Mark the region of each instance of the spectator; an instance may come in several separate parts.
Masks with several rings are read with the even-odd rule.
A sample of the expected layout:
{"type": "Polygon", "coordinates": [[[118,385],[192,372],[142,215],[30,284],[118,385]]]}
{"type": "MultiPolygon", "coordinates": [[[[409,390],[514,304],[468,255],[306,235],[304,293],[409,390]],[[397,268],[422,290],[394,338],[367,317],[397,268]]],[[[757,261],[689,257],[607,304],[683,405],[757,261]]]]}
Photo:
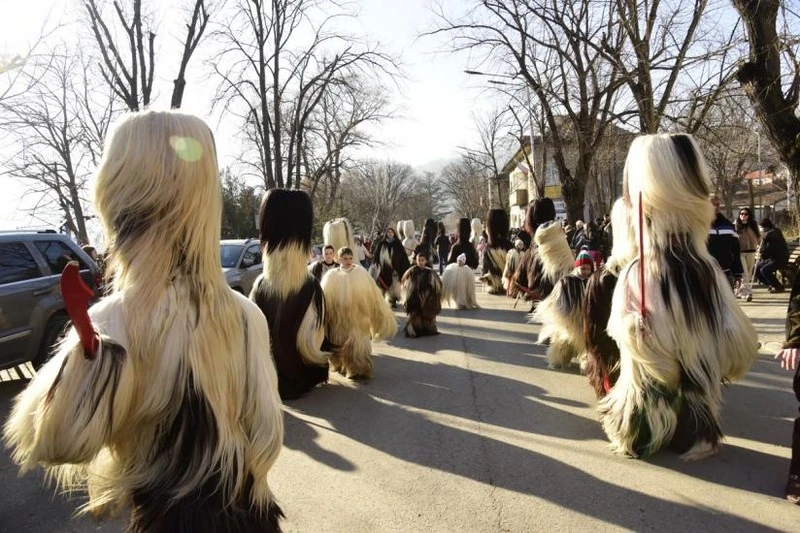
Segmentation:
{"type": "Polygon", "coordinates": [[[451,246],[451,242],[446,233],[445,227],[443,222],[438,222],[438,235],[434,242],[439,260],[439,273],[442,274],[446,265],[448,256],[451,246]]]}
{"type": "Polygon", "coordinates": [[[570,248],[576,253],[576,251],[580,250],[583,245],[587,244],[585,241],[585,231],[584,222],[581,220],[577,220],[575,224],[575,231],[573,235],[572,239],[569,240],[570,244],[570,248]]]}
{"type": "Polygon", "coordinates": [[[707,245],[709,253],[714,257],[733,287],[735,282],[741,282],[742,270],[739,241],[734,226],[721,212],[721,200],[714,195],[710,200],[714,207],[715,217],[710,227],[707,245]]]}
{"type": "Polygon", "coordinates": [[[323,249],[323,258],[312,264],[309,268],[309,272],[320,282],[325,273],[329,270],[339,267],[339,264],[334,261],[335,249],[332,245],[325,245],[323,249]]]}
{"type": "Polygon", "coordinates": [[[610,256],[613,248],[613,229],[611,219],[609,214],[604,215],[604,220],[602,228],[604,238],[603,247],[603,261],[606,262],[610,256]]]}
{"type": "Polygon", "coordinates": [[[779,293],[785,290],[781,282],[777,280],[775,273],[788,264],[789,252],[787,244],[781,230],[775,227],[769,218],[765,218],[761,220],[762,235],[762,239],[759,251],[759,260],[755,268],[755,276],[757,280],[769,286],[768,291],[772,293],[779,293]]]}
{"type": "Polygon", "coordinates": [[[584,226],[584,244],[588,252],[594,263],[594,270],[599,269],[602,262],[602,252],[604,244],[604,233],[598,226],[595,221],[591,221],[584,226]]]}
{"type": "Polygon", "coordinates": [[[752,299],[752,294],[751,281],[753,276],[755,264],[755,254],[759,245],[760,235],[760,231],[757,223],[752,216],[752,212],[748,207],[740,209],[739,215],[734,224],[739,240],[741,261],[743,268],[743,278],[739,292],[739,296],[749,301],[752,299]]]}
{"type": "Polygon", "coordinates": [[[355,253],[359,262],[363,268],[368,269],[370,264],[370,260],[372,256],[363,243],[361,236],[354,236],[355,249],[355,253]]]}
{"type": "MultiPolygon", "coordinates": [[[[775,357],[781,360],[781,366],[787,370],[794,371],[793,388],[796,397],[800,402],[800,367],[797,362],[800,357],[800,276],[796,276],[789,301],[786,322],[786,341],[775,357]]],[[[785,490],[785,497],[792,503],[800,505],[800,417],[795,420],[793,428],[789,474],[785,490]]]]}
{"type": "Polygon", "coordinates": [[[87,244],[82,246],[82,250],[96,263],[98,262],[98,255],[96,249],[92,246],[87,244]]]}

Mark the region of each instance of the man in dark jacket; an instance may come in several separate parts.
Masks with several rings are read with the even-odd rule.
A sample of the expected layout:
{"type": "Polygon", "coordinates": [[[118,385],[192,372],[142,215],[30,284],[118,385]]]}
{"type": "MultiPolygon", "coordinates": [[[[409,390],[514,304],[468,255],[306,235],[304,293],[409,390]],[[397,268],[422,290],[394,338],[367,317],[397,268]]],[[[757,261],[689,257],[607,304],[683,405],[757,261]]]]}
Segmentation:
{"type": "Polygon", "coordinates": [[[762,234],[762,241],[759,250],[759,259],[755,268],[755,276],[757,280],[769,286],[769,292],[779,293],[784,291],[784,287],[776,278],[775,273],[780,269],[786,266],[790,254],[788,248],[787,244],[781,230],[775,227],[769,218],[765,218],[761,220],[762,234]]]}
{"type": "Polygon", "coordinates": [[[709,230],[709,236],[707,245],[709,253],[714,257],[733,286],[735,279],[741,281],[743,270],[741,262],[739,240],[733,224],[721,212],[721,201],[715,196],[711,201],[714,207],[716,217],[713,221],[709,230]]]}
{"type": "MultiPolygon", "coordinates": [[[[786,320],[786,341],[775,357],[781,360],[781,366],[787,370],[794,371],[793,387],[796,397],[800,401],[800,358],[800,276],[796,276],[792,290],[786,320]]],[[[788,479],[785,491],[786,498],[792,503],[800,505],[800,418],[797,418],[794,423],[792,441],[792,452],[788,479]]]]}

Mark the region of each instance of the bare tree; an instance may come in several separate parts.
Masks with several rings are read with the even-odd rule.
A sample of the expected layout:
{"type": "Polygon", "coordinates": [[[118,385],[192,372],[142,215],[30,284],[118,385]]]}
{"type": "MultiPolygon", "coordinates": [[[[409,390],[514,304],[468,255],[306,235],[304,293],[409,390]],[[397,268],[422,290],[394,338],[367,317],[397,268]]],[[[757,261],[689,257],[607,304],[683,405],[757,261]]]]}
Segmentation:
{"type": "Polygon", "coordinates": [[[266,189],[278,187],[295,188],[301,185],[303,175],[309,171],[303,167],[305,154],[304,144],[311,117],[331,87],[361,75],[367,76],[392,75],[395,71],[394,60],[374,45],[361,44],[354,38],[328,29],[336,18],[346,15],[337,3],[320,0],[237,0],[232,18],[218,28],[214,35],[224,48],[213,60],[215,70],[222,80],[214,102],[227,113],[239,118],[244,125],[244,139],[252,150],[241,159],[252,173],[263,179],[266,189]],[[319,25],[311,22],[321,17],[319,25]]]}
{"type": "Polygon", "coordinates": [[[394,115],[382,88],[365,83],[363,79],[353,78],[344,83],[331,85],[324,95],[306,127],[306,139],[302,148],[303,166],[307,172],[307,184],[311,197],[325,209],[330,209],[338,197],[342,174],[345,169],[353,166],[352,151],[359,146],[373,146],[378,143],[364,130],[367,124],[376,123],[394,115]],[[325,195],[317,194],[321,181],[326,182],[325,195]]]}
{"type": "Polygon", "coordinates": [[[370,235],[383,231],[398,219],[403,203],[408,202],[413,198],[414,189],[417,182],[413,168],[409,165],[392,161],[365,160],[358,165],[344,177],[342,184],[342,204],[344,213],[358,229],[365,231],[370,235]]]}
{"type": "Polygon", "coordinates": [[[472,218],[484,216],[488,208],[487,187],[487,176],[484,166],[467,157],[463,157],[458,160],[447,165],[441,172],[442,191],[451,202],[455,210],[461,217],[472,218]]]}
{"type": "Polygon", "coordinates": [[[623,82],[618,73],[617,66],[592,44],[603,36],[618,49],[624,41],[617,14],[610,3],[576,2],[562,2],[555,0],[512,0],[504,2],[477,2],[465,20],[452,20],[442,13],[440,27],[430,34],[446,33],[454,37],[453,46],[456,50],[468,50],[478,54],[488,62],[517,75],[530,87],[540,104],[551,142],[553,163],[557,169],[569,217],[572,221],[582,216],[585,190],[596,148],[601,142],[612,119],[616,95],[623,82]]]}
{"type": "Polygon", "coordinates": [[[53,54],[47,62],[24,73],[25,78],[38,80],[26,94],[0,102],[0,125],[8,134],[14,149],[2,163],[6,174],[30,183],[29,194],[39,195],[34,211],[54,207],[64,220],[67,228],[83,242],[89,242],[86,226],[88,200],[86,196],[87,180],[97,166],[103,138],[115,113],[112,95],[93,85],[85,64],[80,56],[53,54]]]}
{"type": "MultiPolygon", "coordinates": [[[[148,106],[153,98],[153,85],[156,66],[155,34],[153,21],[143,10],[143,0],[132,0],[130,9],[126,9],[120,0],[112,0],[113,16],[103,11],[103,4],[108,5],[108,1],[98,0],[82,0],[88,16],[88,23],[101,55],[100,70],[102,76],[115,93],[130,110],[137,111],[148,106]]],[[[193,0],[194,4],[190,20],[186,26],[186,36],[171,99],[171,107],[178,109],[181,105],[186,83],[185,78],[187,66],[205,31],[209,18],[205,0],[193,0]]]]}
{"type": "MultiPolygon", "coordinates": [[[[798,36],[791,28],[797,24],[797,15],[783,9],[780,0],[761,0],[757,2],[748,0],[731,0],[746,25],[750,48],[748,60],[740,66],[736,74],[737,78],[752,104],[758,119],[782,161],[788,167],[791,178],[792,189],[796,192],[800,175],[800,118],[797,113],[798,103],[800,99],[800,63],[798,59],[799,43],[798,36]],[[779,27],[779,11],[781,23],[779,27]]],[[[798,195],[794,194],[794,214],[798,209],[798,195]]]]}
{"type": "Polygon", "coordinates": [[[714,99],[730,78],[732,62],[727,56],[734,46],[738,34],[735,26],[727,36],[712,39],[712,33],[725,6],[724,0],[613,0],[620,26],[624,32],[624,46],[620,50],[618,33],[611,33],[592,43],[615,64],[630,92],[633,108],[629,113],[638,117],[640,130],[644,133],[657,133],[661,127],[661,122],[670,104],[677,100],[694,100],[696,105],[714,99]],[[681,79],[687,81],[683,87],[678,83],[681,79]],[[722,64],[722,76],[718,68],[722,64]]]}
{"type": "MultiPolygon", "coordinates": [[[[508,176],[502,176],[503,166],[513,152],[517,140],[509,134],[509,111],[514,108],[507,108],[506,110],[494,109],[483,115],[477,115],[473,116],[478,135],[477,147],[473,147],[462,149],[462,157],[469,159],[476,165],[483,169],[487,180],[493,190],[491,197],[487,199],[487,208],[496,207],[507,209],[508,205],[508,176]]],[[[533,168],[531,161],[528,168],[533,168]]]]}

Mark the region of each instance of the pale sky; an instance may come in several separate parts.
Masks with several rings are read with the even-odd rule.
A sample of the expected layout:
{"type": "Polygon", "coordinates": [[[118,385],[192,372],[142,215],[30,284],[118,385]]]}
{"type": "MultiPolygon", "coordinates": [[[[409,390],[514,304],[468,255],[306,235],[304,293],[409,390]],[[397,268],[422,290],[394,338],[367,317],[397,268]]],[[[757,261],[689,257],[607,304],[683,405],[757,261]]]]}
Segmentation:
{"type": "MultiPolygon", "coordinates": [[[[367,155],[374,157],[395,159],[418,167],[435,160],[455,157],[458,147],[474,143],[476,136],[472,113],[485,109],[490,103],[486,92],[480,90],[481,82],[464,74],[467,57],[445,52],[442,41],[431,38],[417,39],[418,34],[431,26],[433,19],[429,8],[430,0],[357,0],[362,10],[356,22],[362,27],[352,32],[366,33],[400,56],[409,79],[394,96],[403,117],[386,122],[375,133],[387,145],[367,155]]],[[[45,21],[69,20],[79,5],[75,0],[0,0],[0,50],[11,53],[25,50],[26,42],[38,33],[45,21]]],[[[234,148],[232,143],[225,144],[225,138],[237,129],[235,124],[221,123],[209,116],[210,89],[216,81],[199,86],[190,79],[186,91],[183,109],[207,118],[216,132],[222,167],[229,162],[234,148]]],[[[26,215],[22,209],[30,205],[30,198],[25,198],[25,187],[6,177],[0,177],[3,192],[0,196],[0,231],[28,226],[40,227],[44,224],[26,215]]],[[[160,105],[166,108],[171,90],[171,79],[157,79],[156,84],[161,94],[160,105]]],[[[169,33],[162,24],[157,37],[162,43],[169,38],[169,33]]],[[[165,65],[156,75],[170,76],[169,67],[165,65]]],[[[201,66],[194,57],[190,68],[201,66]]],[[[453,5],[462,4],[454,0],[453,5]]]]}

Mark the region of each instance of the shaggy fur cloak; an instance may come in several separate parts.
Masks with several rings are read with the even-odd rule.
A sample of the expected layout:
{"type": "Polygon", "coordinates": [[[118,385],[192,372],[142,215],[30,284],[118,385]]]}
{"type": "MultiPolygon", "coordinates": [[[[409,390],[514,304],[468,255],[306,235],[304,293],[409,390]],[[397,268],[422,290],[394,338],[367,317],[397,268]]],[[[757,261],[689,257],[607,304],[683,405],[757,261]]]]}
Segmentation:
{"type": "Polygon", "coordinates": [[[512,243],[508,240],[509,226],[508,216],[504,209],[491,209],[488,214],[487,221],[488,242],[484,254],[482,269],[482,278],[488,285],[490,294],[505,294],[506,290],[503,284],[503,274],[508,252],[512,247],[512,243]]]}
{"type": "Polygon", "coordinates": [[[414,265],[403,275],[402,282],[405,289],[405,307],[408,318],[404,330],[406,336],[415,337],[438,334],[438,329],[436,325],[436,317],[441,312],[442,282],[437,273],[428,267],[421,267],[414,265]]]}
{"type": "MultiPolygon", "coordinates": [[[[125,116],[106,144],[95,186],[95,203],[113,256],[110,265],[115,291],[88,310],[92,323],[76,320],[92,330],[100,345],[89,349],[72,326],[54,354],[16,399],[4,429],[5,442],[23,471],[42,465],[64,491],[87,490],[90,498],[84,509],[99,515],[130,509],[129,532],[193,531],[198,533],[279,531],[280,511],[269,489],[268,474],[283,444],[283,420],[266,319],[256,305],[228,287],[222,277],[219,250],[221,206],[217,164],[211,130],[198,118],[180,113],[148,111],[125,116]],[[191,140],[185,144],[175,143],[174,139],[191,140]]],[[[74,320],[86,314],[85,310],[72,311],[74,320]]]]}
{"type": "Polygon", "coordinates": [[[630,210],[637,236],[644,241],[639,257],[622,270],[614,293],[608,331],[620,348],[620,378],[600,403],[601,422],[614,451],[637,457],[647,457],[667,445],[686,459],[697,459],[717,452],[722,434],[720,414],[723,382],[740,378],[746,373],[756,358],[758,344],[755,329],[737,303],[726,278],[706,247],[707,232],[713,217],[713,209],[709,201],[709,182],[703,157],[691,136],[685,134],[641,136],[633,141],[626,163],[624,177],[625,200],[630,210]]]}
{"type": "Polygon", "coordinates": [[[585,347],[582,328],[583,322],[583,301],[587,280],[573,274],[562,277],[556,284],[552,292],[537,307],[533,315],[534,320],[543,324],[538,339],[539,345],[549,341],[547,352],[548,367],[553,368],[565,368],[569,366],[572,359],[578,356],[582,369],[585,365],[585,347]]]}
{"type": "Polygon", "coordinates": [[[355,379],[372,377],[372,362],[371,339],[379,340],[388,338],[396,334],[397,326],[393,313],[384,300],[380,291],[366,270],[359,265],[355,265],[349,270],[338,268],[327,272],[323,278],[322,284],[327,310],[325,321],[327,336],[339,348],[330,358],[331,369],[349,378],[355,379]]]}
{"type": "Polygon", "coordinates": [[[390,242],[384,237],[374,243],[372,252],[373,256],[373,265],[371,269],[378,285],[385,296],[393,302],[399,301],[401,297],[401,290],[399,281],[402,276],[410,267],[410,262],[403,245],[400,240],[396,237],[390,242]]]}
{"type": "MultiPolygon", "coordinates": [[[[263,251],[263,272],[255,282],[250,297],[266,316],[269,327],[272,351],[278,374],[279,393],[282,399],[295,399],[328,378],[328,354],[321,349],[325,340],[324,329],[325,304],[320,283],[308,270],[306,264],[310,249],[313,224],[313,210],[310,198],[305,191],[273,189],[265,196],[260,209],[260,238],[263,251]]],[[[335,224],[327,223],[325,227],[329,231],[348,227],[340,218],[335,224]]]]}
{"type": "Polygon", "coordinates": [[[447,262],[448,265],[456,262],[458,256],[463,253],[466,257],[466,265],[472,269],[478,268],[479,264],[479,259],[477,251],[474,245],[469,240],[470,230],[470,221],[466,218],[460,218],[457,230],[457,242],[451,247],[447,262]]]}

